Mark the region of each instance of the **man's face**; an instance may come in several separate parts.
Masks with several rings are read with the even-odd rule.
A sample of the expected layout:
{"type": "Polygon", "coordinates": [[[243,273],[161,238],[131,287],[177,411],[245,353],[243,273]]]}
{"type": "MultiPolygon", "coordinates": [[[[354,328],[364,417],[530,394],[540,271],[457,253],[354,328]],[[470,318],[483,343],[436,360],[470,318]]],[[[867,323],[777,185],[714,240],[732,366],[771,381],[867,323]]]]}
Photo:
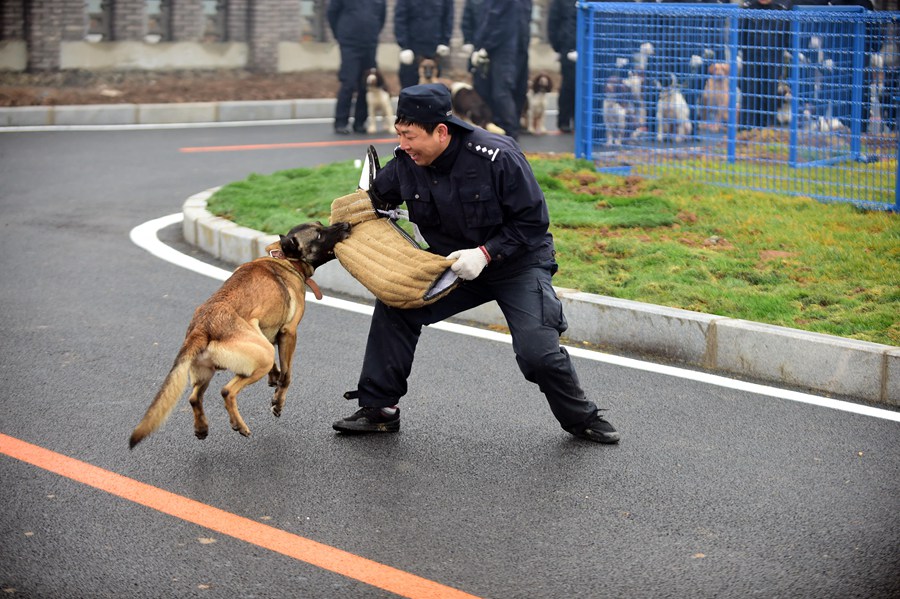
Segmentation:
{"type": "Polygon", "coordinates": [[[448,127],[444,124],[438,124],[434,131],[431,135],[417,125],[396,124],[395,129],[398,135],[400,148],[409,155],[416,165],[424,167],[430,165],[447,147],[449,143],[448,127]]]}

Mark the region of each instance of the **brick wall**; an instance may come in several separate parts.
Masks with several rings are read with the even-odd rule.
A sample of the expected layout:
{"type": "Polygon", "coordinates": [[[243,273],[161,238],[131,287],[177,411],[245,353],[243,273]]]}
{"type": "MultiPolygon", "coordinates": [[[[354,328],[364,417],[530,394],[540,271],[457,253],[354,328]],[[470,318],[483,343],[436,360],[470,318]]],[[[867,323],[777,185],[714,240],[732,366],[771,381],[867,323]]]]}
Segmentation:
{"type": "Polygon", "coordinates": [[[24,22],[24,0],[0,0],[0,40],[23,40],[25,37],[24,22]]]}
{"type": "Polygon", "coordinates": [[[110,16],[110,32],[112,41],[142,40],[146,32],[146,25],[145,4],[144,0],[105,0],[105,4],[111,5],[110,16]]]}
{"type": "Polygon", "coordinates": [[[205,25],[202,0],[171,0],[170,11],[170,25],[171,39],[179,41],[199,41],[203,36],[205,25]]]}

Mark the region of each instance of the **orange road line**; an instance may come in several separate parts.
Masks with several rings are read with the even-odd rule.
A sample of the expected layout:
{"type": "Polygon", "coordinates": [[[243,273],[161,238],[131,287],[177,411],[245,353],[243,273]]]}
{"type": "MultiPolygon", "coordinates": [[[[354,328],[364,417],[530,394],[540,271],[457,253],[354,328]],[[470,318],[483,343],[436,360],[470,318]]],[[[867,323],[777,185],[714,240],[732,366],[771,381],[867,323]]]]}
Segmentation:
{"type": "Polygon", "coordinates": [[[0,433],[0,452],[9,456],[37,467],[197,525],[370,585],[410,599],[480,599],[475,596],[379,563],[187,498],[0,433]]]}
{"type": "Polygon", "coordinates": [[[307,142],[300,142],[269,144],[233,145],[225,146],[215,146],[183,147],[178,150],[184,153],[218,152],[239,151],[247,151],[281,149],[311,148],[320,147],[367,145],[378,143],[397,143],[397,136],[389,138],[327,141],[307,142]]]}

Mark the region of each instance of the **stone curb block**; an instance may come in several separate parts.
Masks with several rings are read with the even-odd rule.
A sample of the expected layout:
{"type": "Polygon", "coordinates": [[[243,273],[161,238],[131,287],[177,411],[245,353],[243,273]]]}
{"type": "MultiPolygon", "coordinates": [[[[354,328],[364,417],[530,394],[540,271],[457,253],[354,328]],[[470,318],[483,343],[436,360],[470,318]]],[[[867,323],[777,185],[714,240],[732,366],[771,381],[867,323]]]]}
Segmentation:
{"type": "Polygon", "coordinates": [[[227,101],[220,102],[218,106],[218,122],[241,121],[270,120],[284,120],[293,118],[294,108],[292,100],[275,100],[271,101],[247,102],[227,101]]]}
{"type": "Polygon", "coordinates": [[[141,124],[188,123],[214,122],[217,120],[218,108],[218,102],[200,102],[198,103],[166,104],[139,104],[137,122],[141,124]]]}
{"type": "Polygon", "coordinates": [[[882,396],[886,353],[894,348],[889,346],[741,320],[724,319],[716,322],[716,368],[741,375],[780,381],[788,384],[871,401],[888,403],[888,397],[882,396]]]}
{"type": "Polygon", "coordinates": [[[4,107],[0,109],[0,126],[45,126],[52,125],[52,112],[50,108],[46,107],[4,107]]]}
{"type": "MultiPolygon", "coordinates": [[[[555,288],[565,308],[569,326],[565,336],[574,342],[583,342],[653,355],[691,366],[805,388],[818,393],[842,395],[900,408],[900,348],[769,325],[589,294],[569,289],[555,288]]],[[[213,256],[223,259],[221,238],[239,228],[235,223],[213,215],[197,205],[199,193],[185,202],[185,222],[190,218],[196,222],[197,246],[213,256]]],[[[322,289],[372,301],[372,295],[337,262],[333,261],[315,270],[315,279],[322,289]]],[[[458,315],[458,319],[485,325],[506,323],[495,301],[458,315]]],[[[231,235],[247,244],[252,258],[264,255],[264,247],[279,237],[278,235],[231,235]]]]}
{"type": "Polygon", "coordinates": [[[204,251],[216,257],[221,257],[221,247],[220,242],[222,230],[237,227],[235,223],[231,221],[217,216],[213,216],[208,213],[208,215],[197,220],[197,246],[204,251]]]}
{"type": "Polygon", "coordinates": [[[256,241],[258,238],[264,235],[258,231],[242,226],[236,226],[232,227],[224,227],[220,229],[219,238],[220,258],[225,261],[236,265],[245,263],[263,255],[260,253],[255,253],[256,241]]]}
{"type": "Polygon", "coordinates": [[[58,125],[114,125],[131,124],[135,122],[137,117],[137,104],[120,104],[108,106],[102,110],[96,110],[94,106],[64,105],[54,107],[52,113],[53,124],[58,125]]]}

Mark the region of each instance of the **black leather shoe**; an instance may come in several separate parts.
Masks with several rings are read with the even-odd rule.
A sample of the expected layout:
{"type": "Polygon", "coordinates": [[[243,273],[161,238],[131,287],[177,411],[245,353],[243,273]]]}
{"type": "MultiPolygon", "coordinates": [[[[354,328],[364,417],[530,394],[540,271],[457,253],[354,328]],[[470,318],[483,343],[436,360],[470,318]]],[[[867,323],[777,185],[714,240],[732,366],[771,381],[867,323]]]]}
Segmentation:
{"type": "Polygon", "coordinates": [[[341,135],[348,135],[350,134],[350,130],[349,126],[337,127],[337,125],[334,129],[334,133],[341,135]]]}
{"type": "Polygon", "coordinates": [[[400,427],[400,409],[396,407],[389,408],[369,407],[362,407],[348,417],[333,423],[334,430],[343,433],[354,434],[371,433],[398,432],[400,427]]]}
{"type": "Polygon", "coordinates": [[[610,444],[618,443],[621,437],[611,423],[601,416],[598,413],[582,431],[572,432],[574,436],[599,443],[610,444]]]}

